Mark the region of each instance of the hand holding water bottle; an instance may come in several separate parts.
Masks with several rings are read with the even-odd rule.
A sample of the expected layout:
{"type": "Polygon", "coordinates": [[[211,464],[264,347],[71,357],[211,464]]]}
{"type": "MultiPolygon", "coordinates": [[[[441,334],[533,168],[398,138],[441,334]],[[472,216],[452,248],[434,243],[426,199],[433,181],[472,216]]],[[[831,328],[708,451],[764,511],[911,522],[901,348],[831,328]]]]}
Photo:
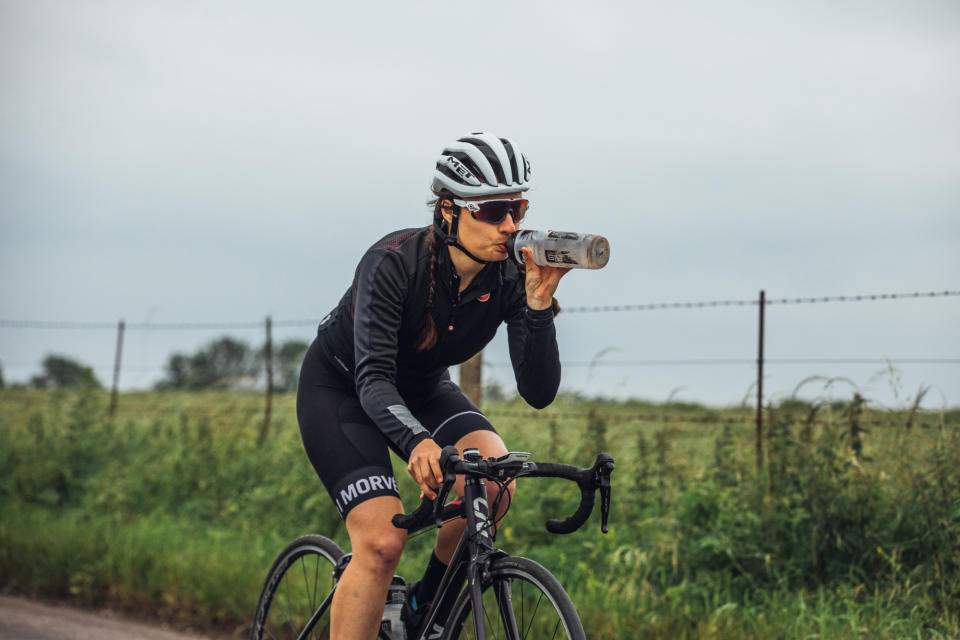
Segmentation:
{"type": "Polygon", "coordinates": [[[513,233],[507,243],[508,255],[516,262],[526,266],[526,289],[528,306],[535,310],[545,309],[551,306],[553,297],[560,279],[572,268],[599,269],[606,265],[609,258],[609,243],[603,236],[566,232],[523,230],[513,233]]]}
{"type": "Polygon", "coordinates": [[[519,230],[512,234],[508,240],[506,246],[509,255],[516,263],[530,263],[523,258],[522,249],[526,247],[530,248],[533,261],[536,265],[569,268],[599,269],[605,266],[609,260],[610,250],[608,240],[600,235],[558,231],[519,230]]]}

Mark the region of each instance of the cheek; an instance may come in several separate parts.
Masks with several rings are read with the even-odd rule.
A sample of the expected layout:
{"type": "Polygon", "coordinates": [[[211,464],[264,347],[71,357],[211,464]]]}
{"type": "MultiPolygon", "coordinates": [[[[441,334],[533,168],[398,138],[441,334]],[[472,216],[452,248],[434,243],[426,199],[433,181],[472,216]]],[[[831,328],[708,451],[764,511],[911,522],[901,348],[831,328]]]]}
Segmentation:
{"type": "Polygon", "coordinates": [[[479,242],[483,235],[482,229],[478,227],[479,222],[470,217],[469,220],[461,219],[461,228],[463,232],[463,239],[468,242],[479,242]]]}

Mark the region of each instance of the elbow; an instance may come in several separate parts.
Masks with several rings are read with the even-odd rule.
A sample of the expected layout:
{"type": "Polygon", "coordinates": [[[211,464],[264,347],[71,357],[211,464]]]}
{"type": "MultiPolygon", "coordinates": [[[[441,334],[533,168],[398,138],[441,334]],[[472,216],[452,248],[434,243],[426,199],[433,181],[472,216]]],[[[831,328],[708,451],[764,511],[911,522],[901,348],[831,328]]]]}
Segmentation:
{"type": "Polygon", "coordinates": [[[555,399],[559,384],[554,385],[538,385],[531,387],[522,389],[518,388],[519,395],[533,408],[539,410],[543,409],[550,405],[555,399]]]}
{"type": "Polygon", "coordinates": [[[525,398],[528,404],[535,409],[540,410],[545,408],[550,405],[555,397],[555,394],[548,397],[538,398],[525,398]]]}

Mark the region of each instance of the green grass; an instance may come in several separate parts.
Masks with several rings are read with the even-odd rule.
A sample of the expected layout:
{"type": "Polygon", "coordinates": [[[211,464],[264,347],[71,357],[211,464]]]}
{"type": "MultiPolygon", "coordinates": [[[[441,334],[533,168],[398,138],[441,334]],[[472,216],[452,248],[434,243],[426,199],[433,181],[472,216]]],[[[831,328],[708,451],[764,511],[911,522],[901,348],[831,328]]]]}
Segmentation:
{"type": "MultiPolygon", "coordinates": [[[[753,411],[560,397],[547,411],[535,413],[514,399],[486,407],[511,449],[534,452],[534,459],[555,459],[586,466],[603,447],[617,458],[610,534],[600,534],[598,517],[570,536],[550,536],[542,525],[547,518],[567,516],[577,504],[577,489],[557,480],[520,480],[516,500],[496,542],[507,551],[536,559],[554,572],[567,587],[592,638],[960,638],[960,440],[958,411],[936,414],[874,410],[857,399],[821,406],[789,401],[767,411],[764,471],[756,473],[753,411]]],[[[301,448],[292,395],[275,397],[272,430],[264,446],[256,445],[263,417],[263,397],[227,392],[195,393],[151,392],[122,394],[117,417],[107,419],[108,394],[101,391],[0,390],[0,589],[155,613],[164,619],[243,635],[267,569],[287,540],[307,532],[322,533],[348,548],[344,528],[301,448]]],[[[398,572],[412,579],[420,573],[433,543],[431,535],[411,539],[398,572]]],[[[398,460],[394,468],[409,508],[418,493],[398,460]]]]}

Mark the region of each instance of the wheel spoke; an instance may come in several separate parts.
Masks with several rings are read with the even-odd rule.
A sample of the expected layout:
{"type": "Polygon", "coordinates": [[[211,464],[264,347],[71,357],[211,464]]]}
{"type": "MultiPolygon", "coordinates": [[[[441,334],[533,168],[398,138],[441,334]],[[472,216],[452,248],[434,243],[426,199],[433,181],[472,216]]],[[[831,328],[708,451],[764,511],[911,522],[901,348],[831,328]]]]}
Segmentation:
{"type": "Polygon", "coordinates": [[[558,617],[557,621],[555,625],[554,631],[551,637],[552,639],[556,637],[558,629],[559,630],[562,620],[558,617]]]}
{"type": "Polygon", "coordinates": [[[308,600],[312,606],[313,601],[313,597],[310,593],[309,584],[307,576],[306,562],[304,561],[299,562],[303,576],[305,589],[307,592],[308,600]]]}
{"type": "MultiPolygon", "coordinates": [[[[485,629],[488,633],[492,630],[496,628],[490,615],[489,611],[489,607],[484,606],[484,618],[486,623],[485,625],[485,629]]],[[[499,634],[497,634],[497,638],[491,640],[496,640],[499,638],[499,634]]]]}
{"type": "Polygon", "coordinates": [[[543,599],[544,594],[541,592],[539,592],[539,596],[535,607],[530,619],[530,623],[527,628],[522,637],[526,638],[530,628],[532,628],[534,621],[536,617],[536,613],[539,608],[539,606],[543,599]]]}
{"type": "MultiPolygon", "coordinates": [[[[525,619],[524,611],[526,599],[524,593],[525,582],[521,581],[521,614],[520,623],[522,628],[523,622],[525,619]]],[[[522,640],[522,636],[521,638],[518,640],[522,640]]]]}
{"type": "MultiPolygon", "coordinates": [[[[314,589],[314,593],[315,599],[318,594],[319,572],[320,564],[320,560],[319,555],[315,560],[315,566],[314,589]]],[[[312,603],[312,606],[317,606],[316,598],[312,603]]]]}
{"type": "Polygon", "coordinates": [[[293,624],[293,617],[291,613],[292,601],[290,594],[290,589],[288,577],[284,575],[284,583],[287,594],[287,605],[286,612],[287,622],[291,632],[291,638],[295,639],[298,635],[293,624]]]}

